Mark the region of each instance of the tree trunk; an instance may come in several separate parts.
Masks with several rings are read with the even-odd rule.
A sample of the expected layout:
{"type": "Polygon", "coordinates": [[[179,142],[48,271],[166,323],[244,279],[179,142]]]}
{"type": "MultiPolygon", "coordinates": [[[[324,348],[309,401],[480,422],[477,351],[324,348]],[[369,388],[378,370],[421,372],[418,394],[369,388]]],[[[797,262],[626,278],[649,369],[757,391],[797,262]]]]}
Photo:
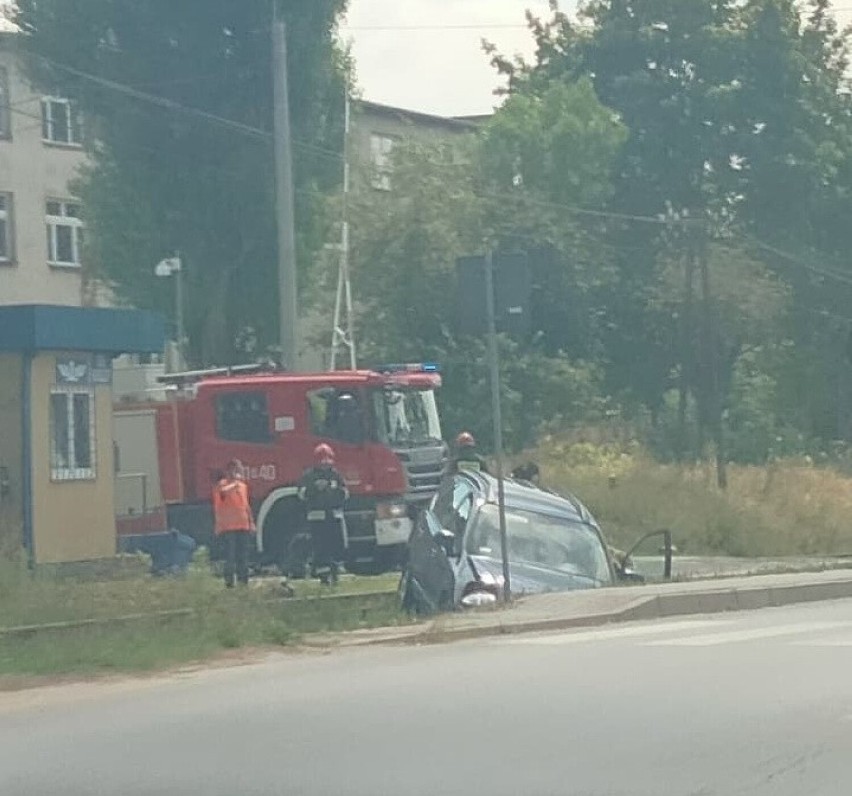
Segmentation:
{"type": "Polygon", "coordinates": [[[684,287],[682,300],[681,321],[680,366],[678,392],[677,439],[676,457],[679,462],[683,462],[689,449],[687,418],[689,382],[689,372],[693,353],[691,344],[692,336],[694,265],[694,251],[690,245],[684,260],[684,287]]]}
{"type": "Polygon", "coordinates": [[[703,316],[702,332],[706,389],[706,418],[714,443],[717,486],[725,491],[728,482],[727,477],[726,456],[719,377],[719,341],[714,314],[709,272],[708,235],[705,229],[700,232],[699,253],[699,263],[701,278],[701,292],[703,316]]]}
{"type": "Polygon", "coordinates": [[[228,301],[231,272],[230,268],[224,268],[215,276],[215,280],[206,293],[206,308],[202,328],[200,352],[202,366],[211,367],[230,364],[231,353],[228,342],[228,333],[230,326],[230,321],[228,309],[228,301]]]}

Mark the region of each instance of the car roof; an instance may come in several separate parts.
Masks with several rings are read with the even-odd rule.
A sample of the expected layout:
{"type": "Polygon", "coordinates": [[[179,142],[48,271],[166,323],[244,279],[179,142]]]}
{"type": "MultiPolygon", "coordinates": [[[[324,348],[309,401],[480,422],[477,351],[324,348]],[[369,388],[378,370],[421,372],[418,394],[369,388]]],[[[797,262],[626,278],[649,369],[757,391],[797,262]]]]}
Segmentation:
{"type": "MultiPolygon", "coordinates": [[[[562,495],[527,482],[506,477],[504,481],[505,505],[511,508],[558,516],[576,520],[598,527],[592,515],[577,498],[569,494],[562,495]]],[[[471,483],[483,496],[488,503],[498,503],[498,482],[496,477],[481,472],[464,471],[459,474],[471,483]]]]}

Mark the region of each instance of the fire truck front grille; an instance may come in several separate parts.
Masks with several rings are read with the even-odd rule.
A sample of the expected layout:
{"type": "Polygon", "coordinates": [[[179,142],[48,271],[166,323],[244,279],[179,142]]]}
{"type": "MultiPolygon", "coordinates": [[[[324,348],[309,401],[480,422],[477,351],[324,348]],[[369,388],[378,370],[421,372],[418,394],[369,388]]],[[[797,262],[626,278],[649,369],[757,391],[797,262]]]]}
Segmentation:
{"type": "Polygon", "coordinates": [[[407,501],[417,503],[428,501],[436,492],[446,468],[446,453],[444,448],[432,448],[430,449],[417,449],[409,451],[398,451],[397,453],[406,470],[409,487],[406,497],[407,501]]]}

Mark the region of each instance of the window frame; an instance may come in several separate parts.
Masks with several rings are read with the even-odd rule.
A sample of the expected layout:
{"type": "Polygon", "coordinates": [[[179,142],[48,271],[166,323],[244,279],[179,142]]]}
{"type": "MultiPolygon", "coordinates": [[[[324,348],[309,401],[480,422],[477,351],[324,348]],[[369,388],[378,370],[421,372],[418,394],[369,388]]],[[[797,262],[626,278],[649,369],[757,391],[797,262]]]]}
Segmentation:
{"type": "MultiPolygon", "coordinates": [[[[224,391],[216,393],[213,397],[214,427],[216,439],[220,442],[225,443],[248,445],[268,445],[274,443],[274,435],[272,431],[268,392],[261,389],[247,389],[245,390],[224,391]],[[237,438],[233,433],[229,434],[223,433],[223,406],[225,402],[232,401],[237,399],[246,400],[259,399],[262,403],[265,422],[263,439],[244,434],[237,438]]],[[[259,413],[255,419],[260,418],[259,413]]]]}
{"type": "Polygon", "coordinates": [[[92,481],[97,479],[96,392],[94,386],[66,386],[58,385],[51,388],[49,408],[49,445],[50,477],[52,482],[92,481]],[[88,425],[89,467],[77,467],[77,425],[75,411],[75,396],[85,396],[88,400],[88,425]],[[68,464],[64,466],[57,463],[56,419],[54,415],[54,397],[64,396],[65,402],[68,464]]]}
{"type": "Polygon", "coordinates": [[[12,136],[12,121],[9,72],[7,67],[0,65],[0,140],[11,140],[12,136]]]}
{"type": "Polygon", "coordinates": [[[401,140],[400,136],[373,130],[370,134],[370,160],[372,172],[371,177],[372,187],[376,190],[387,192],[392,190],[393,165],[392,161],[394,149],[398,146],[401,140]]]}
{"type": "Polygon", "coordinates": [[[371,440],[371,433],[368,424],[368,414],[365,409],[368,405],[367,398],[362,390],[357,387],[322,387],[307,391],[306,396],[308,423],[312,436],[332,442],[336,445],[355,447],[360,447],[371,440]],[[357,408],[359,424],[359,441],[353,441],[340,434],[338,429],[329,424],[334,423],[333,405],[344,395],[350,395],[354,400],[357,408]],[[317,399],[323,402],[321,419],[317,411],[317,399]]]}
{"type": "Polygon", "coordinates": [[[75,148],[81,148],[83,136],[82,123],[75,103],[71,100],[63,97],[53,96],[45,96],[41,98],[42,120],[42,140],[44,145],[75,148]],[[67,133],[67,138],[57,138],[55,129],[56,123],[53,112],[55,106],[60,106],[64,108],[67,133]]]}
{"type": "Polygon", "coordinates": [[[15,233],[14,198],[12,192],[0,191],[0,223],[4,228],[5,235],[0,237],[5,237],[7,251],[5,253],[0,248],[0,265],[5,266],[14,264],[16,256],[15,243],[15,233]]]}
{"type": "Polygon", "coordinates": [[[82,256],[84,223],[79,214],[82,208],[79,202],[67,199],[56,199],[48,198],[45,203],[45,218],[47,237],[47,262],[49,266],[56,268],[78,269],[82,267],[82,256]],[[71,231],[71,244],[73,261],[59,260],[58,229],[62,227],[68,227],[71,231]],[[60,208],[60,215],[55,215],[49,212],[50,204],[58,204],[60,208]],[[74,216],[68,214],[68,208],[76,207],[78,215],[74,216]]]}

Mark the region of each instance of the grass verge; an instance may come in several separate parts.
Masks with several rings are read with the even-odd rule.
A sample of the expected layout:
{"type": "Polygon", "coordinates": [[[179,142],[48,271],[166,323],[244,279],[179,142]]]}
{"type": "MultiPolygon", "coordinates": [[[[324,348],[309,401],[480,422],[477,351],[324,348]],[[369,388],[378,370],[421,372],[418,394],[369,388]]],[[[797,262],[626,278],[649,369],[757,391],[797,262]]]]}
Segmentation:
{"type": "Polygon", "coordinates": [[[399,612],[395,592],[396,578],[345,579],[336,590],[322,589],[314,583],[296,583],[297,599],[282,599],[277,581],[256,583],[252,588],[227,590],[207,572],[197,570],[180,579],[143,579],[99,582],[33,575],[11,564],[0,564],[0,628],[97,619],[103,623],[84,627],[58,628],[23,634],[0,635],[0,676],[45,676],[63,674],[81,675],[150,670],[204,660],[221,652],[246,647],[281,646],[296,643],[305,633],[332,632],[408,623],[408,618],[399,612]],[[111,621],[123,616],[189,608],[193,613],[127,622],[111,621]]]}

